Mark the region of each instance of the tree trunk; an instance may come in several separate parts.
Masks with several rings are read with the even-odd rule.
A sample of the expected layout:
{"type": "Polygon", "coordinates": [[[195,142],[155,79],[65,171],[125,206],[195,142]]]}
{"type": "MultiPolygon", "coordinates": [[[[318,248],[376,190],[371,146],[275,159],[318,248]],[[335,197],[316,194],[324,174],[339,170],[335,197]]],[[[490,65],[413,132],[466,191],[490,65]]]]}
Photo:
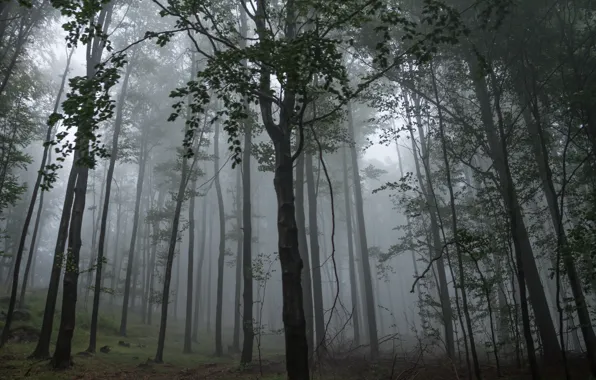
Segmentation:
{"type": "Polygon", "coordinates": [[[200,307],[201,295],[202,270],[205,256],[206,240],[207,235],[206,232],[208,227],[207,224],[207,217],[208,213],[207,206],[207,196],[206,193],[203,197],[201,229],[201,236],[199,254],[200,254],[197,268],[195,298],[195,310],[193,318],[192,342],[193,341],[198,343],[198,332],[200,324],[200,315],[201,311],[200,307]]]}
{"type": "MultiPolygon", "coordinates": [[[[153,309],[153,298],[156,266],[156,262],[157,248],[159,244],[159,234],[160,224],[158,220],[154,220],[153,223],[152,228],[154,236],[151,250],[151,254],[149,266],[149,282],[147,298],[147,324],[150,325],[152,324],[153,309]]],[[[161,211],[163,208],[166,192],[164,189],[160,189],[158,194],[157,201],[157,210],[161,211]]]]}
{"type": "Polygon", "coordinates": [[[350,286],[352,309],[352,314],[354,341],[353,340],[354,346],[360,346],[360,324],[358,294],[354,256],[353,232],[352,227],[352,205],[349,184],[348,171],[347,152],[348,148],[344,147],[342,150],[343,178],[343,185],[345,202],[346,222],[346,229],[348,250],[349,270],[350,286]]]}
{"type": "MultiPolygon", "coordinates": [[[[81,237],[86,198],[89,168],[86,163],[80,163],[74,160],[71,171],[75,171],[77,177],[74,189],[74,199],[68,234],[68,247],[66,265],[63,281],[63,291],[61,320],[54,354],[52,358],[52,368],[69,368],[72,364],[71,356],[72,340],[76,324],[76,308],[78,287],[80,249],[82,245],[81,237]]],[[[87,50],[87,75],[88,81],[95,76],[97,66],[100,62],[105,42],[96,36],[87,50]]],[[[77,136],[75,150],[83,150],[82,159],[90,155],[89,148],[90,139],[88,135],[93,133],[92,120],[83,120],[83,124],[78,126],[79,130],[77,136]]],[[[114,3],[107,3],[99,13],[97,24],[104,30],[110,25],[114,3]]]]}
{"type": "Polygon", "coordinates": [[[363,283],[366,296],[366,311],[368,318],[368,333],[370,342],[371,358],[374,359],[378,358],[379,352],[377,333],[375,305],[373,292],[371,272],[369,260],[366,230],[364,219],[363,202],[358,164],[358,159],[356,150],[354,129],[351,106],[348,106],[348,130],[349,136],[352,141],[351,150],[351,159],[354,189],[356,212],[356,218],[358,227],[360,246],[360,254],[364,271],[363,283]]]}
{"type": "MultiPolygon", "coordinates": [[[[416,149],[414,151],[416,168],[419,184],[423,190],[426,202],[429,208],[430,224],[433,254],[431,260],[435,259],[437,272],[439,296],[441,303],[442,317],[445,330],[445,342],[448,356],[453,359],[455,352],[453,326],[453,315],[447,283],[442,244],[440,236],[440,227],[438,221],[438,209],[435,198],[431,193],[432,189],[432,179],[430,173],[430,169],[429,154],[427,150],[426,139],[422,123],[420,99],[418,96],[412,96],[414,103],[414,109],[420,140],[420,151],[426,176],[426,183],[422,180],[422,176],[418,159],[418,153],[416,149]]],[[[410,132],[413,146],[416,145],[411,127],[410,132]]]]}
{"type": "MultiPolygon", "coordinates": [[[[279,123],[274,122],[272,100],[262,94],[258,99],[264,126],[274,145],[275,159],[274,186],[277,198],[278,213],[277,217],[278,235],[278,250],[282,274],[283,316],[286,354],[286,369],[288,380],[308,380],[310,376],[308,350],[301,281],[301,272],[303,266],[298,245],[298,230],[296,225],[294,200],[293,163],[291,144],[291,133],[296,103],[296,94],[291,91],[293,78],[289,78],[288,86],[285,90],[279,113],[279,123]]],[[[266,0],[258,0],[256,4],[255,21],[258,36],[263,42],[270,39],[266,24],[266,0]]],[[[295,4],[291,1],[285,9],[285,38],[289,41],[294,39],[297,32],[295,4]]],[[[262,66],[259,75],[259,85],[261,92],[268,95],[271,91],[271,74],[267,66],[262,66]]]]}
{"type": "Polygon", "coordinates": [[[234,321],[233,340],[232,347],[235,352],[240,352],[240,341],[241,307],[240,300],[241,296],[242,266],[242,222],[241,199],[241,192],[242,174],[239,166],[236,169],[236,195],[235,199],[236,219],[236,238],[237,244],[236,251],[235,284],[234,311],[234,321]]]}
{"type": "Polygon", "coordinates": [[[314,320],[316,340],[314,342],[314,349],[317,353],[320,347],[323,354],[326,349],[326,337],[324,312],[320,252],[319,241],[319,234],[317,216],[317,201],[315,193],[315,187],[313,162],[311,154],[304,153],[305,156],[304,161],[306,173],[306,181],[308,197],[310,250],[312,263],[312,294],[314,310],[314,320]]]}
{"type": "MultiPolygon", "coordinates": [[[[13,281],[8,309],[0,341],[0,348],[4,345],[9,335],[16,303],[21,261],[30,224],[42,179],[42,172],[45,168],[48,159],[50,144],[45,144],[39,171],[32,193],[30,202],[25,219],[15,259],[15,266],[16,270],[13,270],[13,281]]],[[[36,238],[43,205],[43,191],[42,189],[34,231],[30,246],[19,303],[20,307],[24,307],[25,293],[27,284],[27,280],[34,252],[36,238]]],[[[74,49],[72,49],[67,58],[65,70],[54,106],[54,113],[57,112],[65,85],[66,79],[74,49]]],[[[52,138],[53,125],[47,127],[46,138],[46,142],[49,142],[52,138]]]]}
{"type": "MultiPolygon", "coordinates": [[[[98,232],[97,225],[101,224],[100,217],[101,219],[103,213],[99,212],[96,217],[96,211],[99,206],[103,207],[101,201],[105,196],[104,192],[107,185],[107,170],[104,170],[105,173],[104,180],[101,186],[100,197],[99,196],[100,201],[99,205],[96,204],[95,193],[95,184],[97,182],[93,178],[93,209],[92,240],[89,263],[88,267],[87,277],[84,283],[85,284],[84,289],[85,290],[84,305],[85,310],[87,310],[87,305],[93,277],[93,264],[97,259],[97,250],[96,252],[98,232]]],[[[104,238],[105,241],[105,235],[104,238]]]]}
{"type": "MultiPolygon", "coordinates": [[[[154,361],[157,363],[163,363],[163,354],[165,346],[165,339],[166,335],[170,286],[174,256],[177,243],[178,231],[181,211],[185,196],[185,191],[187,186],[189,169],[188,164],[188,157],[185,150],[182,157],[182,166],[180,182],[177,195],[173,221],[172,221],[165,272],[163,290],[160,322],[160,326],[157,349],[154,361]]],[[[185,134],[188,133],[188,127],[190,123],[191,113],[190,98],[188,101],[185,134]]],[[[190,79],[194,78],[196,74],[196,61],[193,53],[192,58],[190,79]]],[[[198,140],[202,141],[202,132],[198,140]]]]}
{"type": "Polygon", "coordinates": [[[185,325],[184,342],[183,353],[192,353],[192,344],[191,340],[192,336],[192,322],[193,300],[193,284],[194,278],[193,274],[194,264],[195,222],[195,217],[194,213],[195,209],[195,203],[197,183],[196,178],[192,182],[192,194],[190,194],[189,209],[189,232],[187,272],[187,285],[186,306],[185,325]]]}
{"type": "MultiPolygon", "coordinates": [[[[576,269],[573,257],[567,251],[567,238],[563,223],[561,208],[553,181],[545,138],[537,103],[529,101],[523,88],[518,88],[518,94],[522,103],[524,120],[529,132],[533,151],[542,183],[542,187],[548,206],[553,226],[557,236],[557,247],[567,273],[577,312],[591,370],[593,376],[596,376],[596,336],[592,327],[592,323],[582,287],[582,283],[576,269]],[[533,120],[530,114],[530,109],[533,116],[533,120]]],[[[532,74],[525,77],[533,78],[532,74]]],[[[554,265],[560,265],[557,261],[554,265]]]]}
{"type": "Polygon", "coordinates": [[[225,256],[225,216],[223,198],[219,173],[219,153],[219,142],[220,126],[218,122],[215,127],[214,146],[214,159],[215,181],[215,185],[217,197],[219,217],[219,244],[217,289],[216,310],[215,344],[216,346],[215,352],[216,356],[223,356],[222,330],[223,308],[223,288],[225,256]]]}
{"type": "MultiPolygon", "coordinates": [[[[454,192],[452,183],[449,158],[447,152],[447,145],[444,130],[442,111],[440,107],[437,107],[438,112],[440,136],[445,167],[451,214],[452,230],[456,254],[457,256],[460,281],[460,288],[462,296],[462,305],[470,342],[470,349],[473,361],[475,376],[480,380],[482,377],[475,344],[474,333],[468,305],[465,276],[462,254],[459,243],[457,225],[457,217],[454,192]]],[[[431,62],[432,84],[436,102],[440,104],[434,69],[431,62]]],[[[486,301],[490,303],[490,298],[486,301]]],[[[491,320],[491,330],[492,328],[492,318],[491,320]]]]}
{"type": "Polygon", "coordinates": [[[500,189],[510,220],[510,226],[518,268],[517,273],[520,295],[520,302],[528,355],[534,378],[539,378],[530,326],[529,315],[525,294],[526,279],[537,326],[542,340],[545,358],[549,361],[559,362],[561,358],[561,352],[540,278],[533,254],[532,248],[526,228],[510,170],[505,142],[501,140],[504,136],[504,132],[497,136],[487,85],[475,59],[471,58],[468,63],[475,90],[481,109],[481,116],[489,147],[491,159],[498,173],[500,189]]]}
{"type": "Polygon", "coordinates": [[[133,267],[135,256],[135,246],[137,238],[137,234],[140,214],[140,206],[146,166],[147,148],[147,136],[145,136],[146,132],[144,130],[141,150],[138,158],[139,170],[136,187],[135,209],[134,209],[132,233],[128,257],[126,276],[124,288],[124,292],[120,328],[120,336],[126,336],[129,303],[131,282],[133,274],[133,267]]]}
{"type": "Polygon", "coordinates": [[[112,142],[112,150],[105,182],[105,189],[99,235],[97,255],[97,265],[95,277],[92,316],[91,314],[90,336],[89,345],[86,352],[95,353],[97,342],[97,336],[99,305],[102,287],[101,284],[104,254],[105,245],[112,183],[116,162],[118,158],[118,149],[119,137],[121,130],[124,104],[126,99],[130,75],[132,71],[133,65],[130,61],[127,66],[121,90],[118,101],[116,117],[114,127],[112,142]]]}
{"type": "Polygon", "coordinates": [[[296,197],[295,201],[296,207],[296,218],[298,230],[299,248],[304,267],[302,271],[302,279],[304,306],[304,312],[305,316],[309,357],[312,361],[314,350],[314,346],[315,342],[314,337],[313,297],[312,290],[311,269],[306,228],[306,224],[304,208],[304,201],[305,165],[304,154],[300,154],[296,161],[296,197]]]}
{"type": "Polygon", "coordinates": [[[211,333],[211,318],[213,313],[211,308],[212,302],[211,298],[212,292],[212,275],[213,271],[212,260],[212,245],[213,232],[214,228],[210,227],[209,232],[207,243],[207,251],[209,255],[208,262],[208,274],[206,290],[207,296],[206,319],[206,329],[208,333],[211,333]]]}
{"type": "MultiPolygon", "coordinates": [[[[244,127],[244,147],[242,159],[242,226],[243,232],[242,239],[242,261],[243,293],[242,297],[243,309],[242,322],[243,334],[243,341],[241,359],[241,364],[249,364],[252,360],[254,339],[253,318],[253,287],[252,264],[252,240],[253,236],[252,229],[251,178],[252,131],[247,120],[245,120],[244,127]]],[[[241,20],[241,35],[246,38],[248,31],[247,16],[243,7],[240,7],[241,20]]],[[[241,48],[246,48],[246,41],[243,37],[241,44],[241,48]]],[[[249,111],[249,105],[247,101],[244,102],[245,110],[249,111]]],[[[246,60],[242,64],[246,66],[246,60]]]]}

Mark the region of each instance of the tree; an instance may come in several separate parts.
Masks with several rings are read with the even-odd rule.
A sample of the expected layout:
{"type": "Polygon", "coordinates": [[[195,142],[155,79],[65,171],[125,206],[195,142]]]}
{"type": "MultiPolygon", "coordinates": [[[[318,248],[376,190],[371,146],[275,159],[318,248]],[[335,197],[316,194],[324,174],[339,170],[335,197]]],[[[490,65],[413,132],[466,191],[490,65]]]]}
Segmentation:
{"type": "MultiPolygon", "coordinates": [[[[92,137],[97,113],[94,105],[86,110],[87,114],[65,119],[64,124],[72,126],[78,125],[79,129],[76,140],[76,150],[80,155],[80,159],[72,163],[71,174],[75,172],[76,182],[70,191],[74,192],[74,197],[68,235],[68,246],[66,256],[66,264],[63,282],[63,294],[61,320],[56,345],[56,349],[52,358],[52,367],[61,369],[70,367],[72,363],[71,358],[71,345],[75,327],[76,315],[77,289],[79,273],[79,256],[82,243],[81,238],[83,218],[85,206],[89,166],[94,164],[89,147],[92,137]]],[[[98,68],[105,45],[105,34],[110,24],[113,10],[113,2],[103,6],[96,6],[98,28],[100,32],[89,42],[93,44],[93,48],[87,49],[87,78],[81,78],[82,100],[72,96],[66,101],[81,102],[78,104],[84,104],[91,100],[96,99],[96,95],[101,89],[100,84],[94,81],[95,77],[100,73],[98,68]]],[[[111,102],[107,100],[102,101],[94,100],[101,106],[108,107],[105,114],[99,113],[99,117],[111,117],[111,102]]],[[[71,83],[71,87],[78,88],[75,84],[71,83]]],[[[73,111],[65,106],[66,110],[73,111]]]]}

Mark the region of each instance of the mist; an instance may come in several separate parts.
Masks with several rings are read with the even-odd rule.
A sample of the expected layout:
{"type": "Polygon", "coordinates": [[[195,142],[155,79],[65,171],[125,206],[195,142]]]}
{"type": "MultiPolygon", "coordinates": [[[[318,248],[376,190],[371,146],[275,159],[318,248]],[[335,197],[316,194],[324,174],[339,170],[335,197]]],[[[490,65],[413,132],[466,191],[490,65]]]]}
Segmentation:
{"type": "Polygon", "coordinates": [[[596,187],[594,172],[596,141],[595,6],[589,1],[504,2],[491,0],[343,1],[47,0],[0,0],[0,378],[129,378],[354,379],[564,379],[596,377],[595,295],[596,187]]]}

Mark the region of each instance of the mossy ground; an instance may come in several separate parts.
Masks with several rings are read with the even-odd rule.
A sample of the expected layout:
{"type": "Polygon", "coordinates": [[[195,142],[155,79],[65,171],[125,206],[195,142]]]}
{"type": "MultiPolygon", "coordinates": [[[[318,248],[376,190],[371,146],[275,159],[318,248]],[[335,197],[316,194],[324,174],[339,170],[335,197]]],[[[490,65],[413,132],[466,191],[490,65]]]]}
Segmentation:
{"type": "MultiPolygon", "coordinates": [[[[150,326],[142,323],[137,313],[130,313],[127,337],[119,336],[120,311],[118,307],[110,308],[107,302],[102,305],[99,326],[97,348],[108,345],[111,351],[107,354],[99,352],[94,355],[77,355],[88,347],[90,312],[81,309],[77,316],[77,327],[73,341],[73,367],[65,371],[52,371],[48,360],[40,361],[27,360],[27,356],[33,351],[36,342],[24,343],[9,342],[0,352],[0,380],[26,379],[37,380],[88,379],[178,379],[225,380],[229,379],[248,380],[281,380],[286,378],[283,358],[284,348],[281,336],[264,336],[261,351],[261,363],[259,364],[256,347],[254,364],[249,368],[240,368],[238,355],[229,354],[219,357],[214,356],[213,332],[201,331],[199,343],[193,343],[193,354],[182,354],[184,321],[170,316],[163,364],[151,363],[156,351],[158,331],[158,315],[154,315],[154,324],[150,326]],[[117,345],[120,340],[130,343],[130,348],[117,345]]],[[[368,362],[364,355],[355,354],[348,357],[331,355],[313,372],[313,380],[335,380],[340,379],[359,380],[364,379],[419,380],[462,379],[468,377],[464,365],[454,366],[452,362],[439,359],[422,360],[415,352],[397,359],[388,356],[376,362],[368,362]]],[[[13,329],[23,326],[40,329],[46,292],[37,290],[28,297],[27,309],[32,317],[26,322],[15,322],[13,329]]],[[[530,379],[527,368],[519,369],[512,365],[503,365],[503,376],[498,377],[494,365],[484,364],[482,368],[484,380],[498,379],[521,380],[530,379]]],[[[589,372],[584,358],[580,356],[569,357],[569,367],[574,379],[589,379],[589,372]]],[[[546,363],[542,363],[542,378],[548,380],[564,379],[565,375],[559,366],[552,367],[546,363]]],[[[59,319],[59,313],[55,319],[53,339],[56,338],[59,319]]],[[[230,343],[229,329],[224,329],[224,343],[230,343]]],[[[0,310],[6,309],[0,298],[0,310]]],[[[0,295],[6,293],[0,289],[0,295]]]]}
{"type": "MultiPolygon", "coordinates": [[[[119,336],[120,313],[117,307],[113,309],[102,305],[99,323],[97,353],[91,356],[78,354],[87,349],[89,338],[89,328],[90,316],[88,311],[80,310],[77,315],[77,326],[73,340],[73,355],[74,367],[65,371],[55,371],[50,368],[49,361],[40,361],[28,360],[27,356],[33,351],[36,342],[24,343],[10,342],[0,350],[0,379],[37,379],[41,380],[58,379],[202,379],[206,377],[221,379],[262,379],[273,380],[285,378],[284,365],[278,355],[280,347],[266,346],[262,349],[263,367],[266,371],[261,375],[258,365],[240,370],[238,356],[229,354],[219,357],[214,356],[213,332],[201,331],[199,343],[193,343],[193,354],[182,354],[184,320],[176,320],[170,315],[163,364],[151,363],[156,351],[157,343],[159,316],[155,314],[153,325],[149,326],[142,323],[138,315],[131,312],[126,337],[119,336]],[[110,352],[105,354],[98,351],[101,346],[110,346],[110,352]],[[130,348],[117,345],[122,340],[129,344],[130,348]]],[[[31,292],[27,300],[27,309],[32,317],[26,322],[16,321],[11,330],[23,325],[39,329],[43,315],[45,291],[31,292]]],[[[57,335],[57,330],[60,318],[57,313],[54,327],[53,340],[57,335]]],[[[0,304],[0,310],[6,310],[6,304],[0,304]]],[[[230,342],[232,337],[226,337],[223,342],[230,342]]]]}

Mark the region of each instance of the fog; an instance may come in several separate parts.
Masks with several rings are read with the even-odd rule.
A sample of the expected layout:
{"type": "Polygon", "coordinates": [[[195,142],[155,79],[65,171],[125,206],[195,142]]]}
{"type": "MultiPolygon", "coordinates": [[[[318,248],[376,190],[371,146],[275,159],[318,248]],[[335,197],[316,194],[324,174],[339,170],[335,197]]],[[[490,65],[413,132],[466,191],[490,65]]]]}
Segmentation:
{"type": "Polygon", "coordinates": [[[594,150],[596,146],[594,77],[594,5],[590,2],[406,1],[95,1],[0,0],[0,324],[0,378],[61,378],[67,368],[76,378],[207,378],[311,379],[566,378],[596,376],[594,237],[595,216],[594,150]]]}

